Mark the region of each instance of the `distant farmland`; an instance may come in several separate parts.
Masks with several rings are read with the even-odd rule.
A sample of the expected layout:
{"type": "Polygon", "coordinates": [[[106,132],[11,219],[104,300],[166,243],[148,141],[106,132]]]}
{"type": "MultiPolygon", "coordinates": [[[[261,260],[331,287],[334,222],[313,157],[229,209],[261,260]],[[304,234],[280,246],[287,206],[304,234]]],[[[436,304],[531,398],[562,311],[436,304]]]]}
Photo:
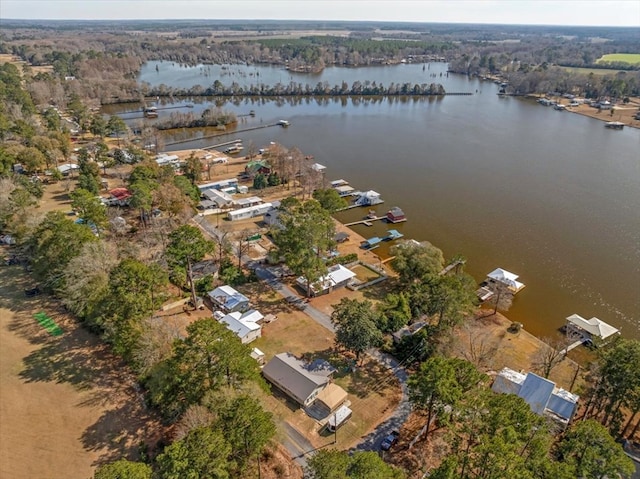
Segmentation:
{"type": "Polygon", "coordinates": [[[605,63],[614,62],[627,63],[631,65],[640,66],[640,53],[614,53],[616,54],[611,54],[603,55],[599,60],[598,58],[597,63],[605,63]]]}

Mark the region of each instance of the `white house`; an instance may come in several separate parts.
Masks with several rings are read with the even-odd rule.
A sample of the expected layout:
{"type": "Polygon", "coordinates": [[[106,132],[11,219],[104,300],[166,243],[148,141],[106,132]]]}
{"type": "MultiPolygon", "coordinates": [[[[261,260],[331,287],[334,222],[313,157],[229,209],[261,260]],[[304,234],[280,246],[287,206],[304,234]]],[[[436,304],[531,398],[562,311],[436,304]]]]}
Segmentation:
{"type": "Polygon", "coordinates": [[[496,377],[492,386],[492,390],[499,393],[516,394],[527,402],[535,414],[548,416],[565,426],[570,422],[577,408],[578,396],[556,386],[553,382],[530,372],[525,375],[508,368],[503,368],[496,377]]]}
{"type": "Polygon", "coordinates": [[[76,164],[71,163],[67,163],[65,164],[59,165],[57,168],[63,176],[67,176],[68,175],[74,171],[79,170],[79,166],[76,164]]]}
{"type": "Polygon", "coordinates": [[[270,203],[265,203],[252,206],[231,211],[228,212],[227,216],[229,220],[233,221],[251,218],[263,215],[273,208],[273,205],[270,203]]]}
{"type": "Polygon", "coordinates": [[[238,182],[237,178],[229,178],[231,179],[222,180],[201,185],[197,186],[201,192],[208,189],[214,189],[221,190],[225,188],[231,188],[229,187],[238,188],[238,182]]]}
{"type": "MultiPolygon", "coordinates": [[[[339,264],[330,267],[327,274],[310,285],[311,295],[315,296],[330,292],[337,288],[348,285],[347,284],[357,275],[347,268],[339,264]]],[[[299,286],[309,294],[307,280],[303,277],[298,277],[296,281],[299,286]]]]}
{"type": "Polygon", "coordinates": [[[243,198],[235,200],[234,203],[236,205],[240,208],[245,208],[257,205],[264,203],[262,199],[256,196],[254,196],[247,198],[243,198]]]}
{"type": "Polygon", "coordinates": [[[219,308],[228,313],[238,311],[246,311],[249,307],[249,299],[230,286],[225,285],[219,287],[208,293],[208,296],[214,305],[219,308]]]}
{"type": "Polygon", "coordinates": [[[355,202],[356,205],[361,206],[371,206],[383,203],[383,201],[380,196],[380,194],[372,190],[368,190],[360,195],[355,202]]]}
{"type": "Polygon", "coordinates": [[[206,198],[207,200],[216,204],[220,208],[228,205],[232,203],[233,199],[230,194],[229,194],[224,191],[211,188],[201,191],[202,196],[206,198]]]}
{"type": "Polygon", "coordinates": [[[261,322],[264,318],[262,314],[256,310],[253,310],[242,313],[238,311],[232,312],[222,317],[219,321],[227,326],[227,328],[236,334],[240,339],[243,344],[247,344],[262,336],[261,335],[261,322]]]}

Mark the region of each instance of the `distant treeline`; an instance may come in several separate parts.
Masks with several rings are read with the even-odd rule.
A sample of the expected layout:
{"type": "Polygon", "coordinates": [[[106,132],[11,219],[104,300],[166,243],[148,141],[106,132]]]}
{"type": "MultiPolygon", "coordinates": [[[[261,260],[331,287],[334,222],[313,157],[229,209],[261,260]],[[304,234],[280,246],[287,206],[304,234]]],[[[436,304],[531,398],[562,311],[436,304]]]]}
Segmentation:
{"type": "Polygon", "coordinates": [[[150,88],[148,92],[149,96],[213,96],[228,97],[239,96],[262,97],[297,96],[386,96],[407,95],[422,96],[445,95],[446,91],[442,85],[434,83],[428,84],[392,83],[387,87],[381,84],[367,81],[363,82],[357,81],[350,86],[345,82],[340,85],[331,86],[326,82],[319,82],[314,88],[308,84],[303,85],[295,82],[285,85],[279,83],[273,86],[261,85],[252,85],[245,88],[234,82],[229,86],[224,85],[218,79],[208,88],[198,85],[187,89],[172,88],[165,85],[150,88]]]}

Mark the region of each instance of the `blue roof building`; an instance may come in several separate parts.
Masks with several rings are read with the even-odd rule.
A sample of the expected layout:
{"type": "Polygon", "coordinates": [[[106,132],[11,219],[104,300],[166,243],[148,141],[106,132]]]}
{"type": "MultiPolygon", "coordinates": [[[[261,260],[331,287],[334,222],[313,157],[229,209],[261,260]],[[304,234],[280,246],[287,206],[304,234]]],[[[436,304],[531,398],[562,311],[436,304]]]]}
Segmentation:
{"type": "Polygon", "coordinates": [[[543,415],[551,418],[565,426],[570,422],[577,408],[578,396],[556,386],[553,382],[530,372],[525,375],[505,367],[496,377],[492,386],[494,392],[518,395],[527,403],[536,414],[543,415]]]}

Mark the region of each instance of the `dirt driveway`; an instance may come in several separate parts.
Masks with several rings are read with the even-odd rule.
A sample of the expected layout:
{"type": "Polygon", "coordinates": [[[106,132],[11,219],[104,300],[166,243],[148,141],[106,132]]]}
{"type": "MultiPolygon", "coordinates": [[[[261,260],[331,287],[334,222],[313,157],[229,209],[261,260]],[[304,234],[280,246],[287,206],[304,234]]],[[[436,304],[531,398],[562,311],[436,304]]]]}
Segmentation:
{"type": "Polygon", "coordinates": [[[150,433],[161,430],[157,421],[146,412],[126,370],[95,337],[81,328],[55,303],[44,296],[25,298],[24,289],[34,286],[19,266],[0,266],[0,448],[0,477],[16,479],[38,478],[47,479],[90,478],[98,464],[126,456],[136,459],[141,445],[152,440],[150,433]],[[33,314],[43,310],[64,332],[54,337],[34,319],[33,314]]]}

